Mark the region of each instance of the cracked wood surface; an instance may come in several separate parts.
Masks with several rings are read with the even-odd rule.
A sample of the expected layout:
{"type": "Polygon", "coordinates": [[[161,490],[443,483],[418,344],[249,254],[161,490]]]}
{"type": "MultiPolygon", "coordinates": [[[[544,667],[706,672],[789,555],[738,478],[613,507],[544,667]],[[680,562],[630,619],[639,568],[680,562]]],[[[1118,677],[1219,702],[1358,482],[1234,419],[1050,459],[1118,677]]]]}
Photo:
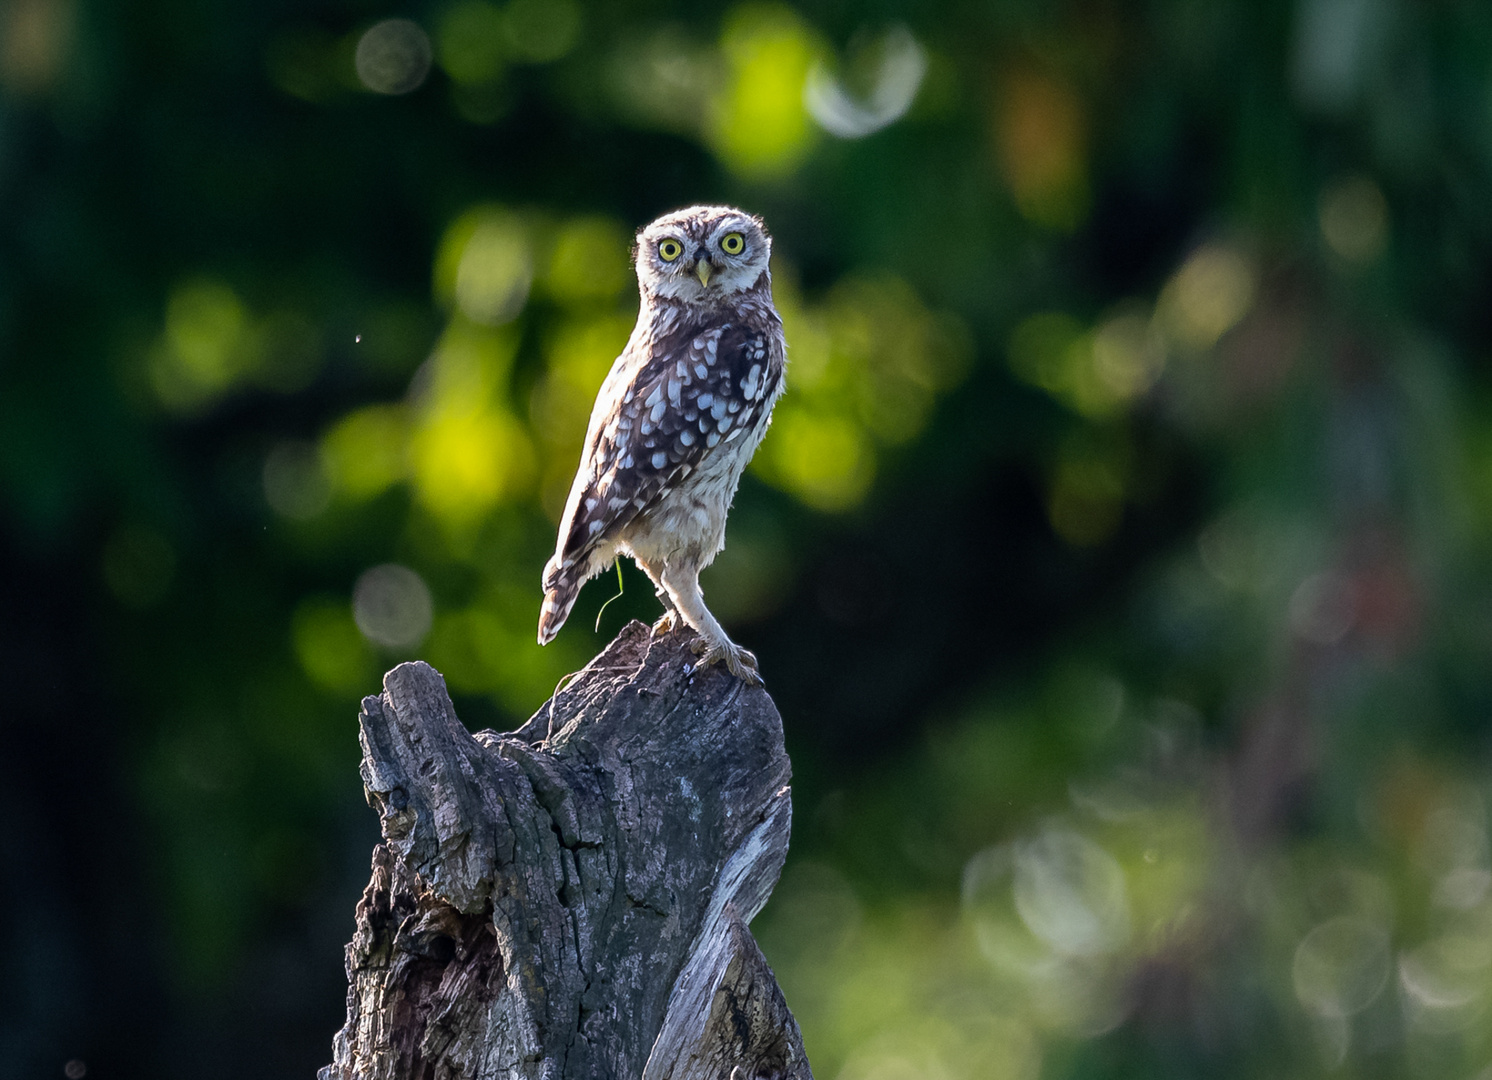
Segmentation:
{"type": "Polygon", "coordinates": [[[790,825],[789,768],[778,711],[763,689],[747,687],[718,667],[695,671],[687,633],[660,635],[634,622],[566,688],[514,733],[468,733],[457,718],[440,675],[423,662],[401,664],[386,675],[383,695],[364,699],[360,718],[364,785],[383,832],[347,951],[348,1017],[319,1080],[452,1080],[599,1078],[626,1080],[811,1080],[798,1028],[746,925],[767,901],[785,859],[790,825]]]}

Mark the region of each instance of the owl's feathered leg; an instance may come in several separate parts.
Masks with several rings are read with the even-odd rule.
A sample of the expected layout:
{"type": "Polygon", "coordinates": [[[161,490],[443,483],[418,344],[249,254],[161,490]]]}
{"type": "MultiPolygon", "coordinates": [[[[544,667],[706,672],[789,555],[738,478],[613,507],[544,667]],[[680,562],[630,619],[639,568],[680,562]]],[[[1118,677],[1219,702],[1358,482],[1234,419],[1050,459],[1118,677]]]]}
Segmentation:
{"type": "Polygon", "coordinates": [[[700,657],[699,666],[704,667],[722,660],[731,673],[749,685],[762,685],[755,655],[731,641],[720,624],[705,606],[698,582],[699,567],[692,565],[678,567],[666,563],[661,576],[662,582],[683,621],[699,633],[700,639],[691,647],[700,657]]]}
{"type": "Polygon", "coordinates": [[[634,561],[647,575],[655,586],[655,593],[664,607],[664,613],[652,626],[654,634],[666,633],[675,628],[681,620],[674,602],[663,582],[661,570],[655,567],[634,554],[634,561]]]}

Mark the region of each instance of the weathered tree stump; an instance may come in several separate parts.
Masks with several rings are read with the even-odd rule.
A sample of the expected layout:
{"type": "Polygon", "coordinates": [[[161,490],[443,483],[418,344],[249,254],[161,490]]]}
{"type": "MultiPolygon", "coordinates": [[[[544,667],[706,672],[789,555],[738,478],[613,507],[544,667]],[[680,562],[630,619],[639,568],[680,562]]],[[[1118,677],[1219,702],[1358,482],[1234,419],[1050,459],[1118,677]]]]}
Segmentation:
{"type": "Polygon", "coordinates": [[[516,732],[469,734],[457,719],[440,675],[424,663],[404,663],[386,674],[382,696],[365,698],[361,712],[362,778],[383,830],[347,954],[348,1017],[319,1080],[463,1080],[614,1077],[620,1080],[735,1080],[811,1078],[797,1025],[746,925],[767,901],[786,856],[790,824],[789,769],[778,712],[764,689],[747,687],[718,667],[696,671],[685,633],[654,636],[634,622],[565,689],[516,732]]]}

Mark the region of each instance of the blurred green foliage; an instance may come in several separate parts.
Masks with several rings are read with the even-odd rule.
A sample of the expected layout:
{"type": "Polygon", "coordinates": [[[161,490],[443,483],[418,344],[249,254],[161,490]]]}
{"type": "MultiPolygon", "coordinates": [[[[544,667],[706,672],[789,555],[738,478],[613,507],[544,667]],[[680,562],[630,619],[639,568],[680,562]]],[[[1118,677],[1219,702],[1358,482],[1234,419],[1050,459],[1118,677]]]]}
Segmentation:
{"type": "Polygon", "coordinates": [[[73,1058],[98,1076],[290,1076],[324,1063],[342,1008],[340,956],[376,827],[358,792],[355,704],[391,663],[418,655],[442,670],[469,725],[515,725],[628,618],[657,614],[641,574],[590,632],[611,582],[594,584],[554,646],[534,644],[539,579],[597,388],[636,316],[629,236],[658,212],[723,200],[763,213],[776,238],[774,279],[790,345],[789,391],[738,499],[728,548],[704,579],[714,608],[761,658],[797,763],[795,850],[758,930],[824,1078],[1465,1077],[1492,1076],[1492,885],[1487,738],[1492,696],[1492,8],[1475,0],[872,5],[443,0],[392,10],[353,0],[292,4],[3,0],[0,24],[0,491],[5,560],[0,636],[16,688],[6,733],[0,1076],[54,1076],[73,1058]]]}

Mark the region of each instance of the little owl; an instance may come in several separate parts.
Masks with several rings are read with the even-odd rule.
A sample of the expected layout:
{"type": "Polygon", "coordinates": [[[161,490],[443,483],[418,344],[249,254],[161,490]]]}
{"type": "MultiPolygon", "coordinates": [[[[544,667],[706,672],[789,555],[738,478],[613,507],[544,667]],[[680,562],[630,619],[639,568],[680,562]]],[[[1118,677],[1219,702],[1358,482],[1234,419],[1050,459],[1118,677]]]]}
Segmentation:
{"type": "Polygon", "coordinates": [[[734,644],[704,604],[697,576],[723,547],[726,517],[744,469],[767,430],[773,406],[784,388],[785,347],[781,321],[773,305],[769,269],[770,239],[760,219],[730,207],[696,206],[663,216],[639,232],[635,254],[642,301],[637,325],[602,385],[593,408],[581,458],[560,525],[556,550],[544,571],[538,641],[547,645],[563,625],[583,584],[625,553],[647,573],[666,609],[657,629],[670,629],[680,621],[699,632],[694,647],[702,666],[718,661],[747,683],[760,683],[754,654],[734,644]]]}

